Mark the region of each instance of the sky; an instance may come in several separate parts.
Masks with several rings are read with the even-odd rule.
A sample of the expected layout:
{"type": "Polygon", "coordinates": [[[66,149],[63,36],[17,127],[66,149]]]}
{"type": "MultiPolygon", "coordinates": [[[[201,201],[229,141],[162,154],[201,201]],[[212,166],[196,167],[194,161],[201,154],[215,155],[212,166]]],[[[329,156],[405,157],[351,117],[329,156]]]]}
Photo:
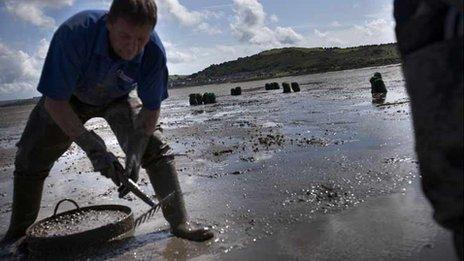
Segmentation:
{"type": "MultiPolygon", "coordinates": [[[[185,75],[197,72],[211,65],[255,54],[267,49],[286,47],[342,47],[395,42],[394,25],[392,14],[392,0],[201,0],[155,0],[158,6],[158,23],[155,29],[160,36],[166,49],[170,74],[180,74],[185,75]]],[[[74,14],[82,10],[95,9],[108,10],[112,0],[0,0],[0,100],[27,98],[41,95],[35,90],[52,35],[59,25],[74,14]]]]}

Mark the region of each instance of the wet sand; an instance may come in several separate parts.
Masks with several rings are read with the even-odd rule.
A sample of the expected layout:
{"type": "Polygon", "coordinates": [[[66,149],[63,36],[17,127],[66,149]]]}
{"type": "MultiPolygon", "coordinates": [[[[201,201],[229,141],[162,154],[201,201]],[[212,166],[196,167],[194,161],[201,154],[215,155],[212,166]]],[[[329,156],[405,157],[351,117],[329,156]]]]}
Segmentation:
{"type": "Polygon", "coordinates": [[[452,235],[433,222],[430,215],[432,209],[427,203],[417,183],[408,188],[408,192],[373,198],[355,208],[338,213],[320,216],[310,223],[297,223],[276,233],[276,236],[257,242],[254,246],[232,252],[228,255],[221,256],[220,260],[252,260],[274,260],[422,260],[457,260],[452,242],[452,235]]]}
{"type": "MultiPolygon", "coordinates": [[[[278,79],[274,81],[298,81],[303,89],[300,93],[282,94],[282,90],[264,91],[264,83],[275,80],[196,87],[172,90],[170,99],[163,104],[161,123],[167,141],[177,155],[176,162],[189,214],[193,223],[209,225],[218,235],[207,243],[192,243],[172,237],[161,214],[137,230],[134,237],[81,254],[81,258],[104,259],[165,259],[169,260],[206,259],[254,260],[258,259],[355,260],[449,260],[453,255],[449,235],[432,221],[430,208],[417,185],[419,179],[413,146],[413,136],[410,119],[408,99],[404,91],[404,81],[398,65],[278,79]],[[368,78],[376,71],[381,72],[389,89],[385,107],[371,104],[368,78]],[[192,107],[188,105],[188,94],[216,92],[218,104],[192,107]],[[243,96],[229,96],[230,88],[242,85],[243,96]]],[[[144,203],[132,196],[125,200],[118,199],[116,190],[108,180],[90,171],[90,164],[80,149],[74,145],[55,165],[46,183],[40,217],[50,216],[55,203],[66,197],[74,199],[82,205],[114,203],[130,206],[137,215],[148,209],[144,203]]],[[[12,182],[12,165],[14,157],[14,144],[24,127],[24,118],[1,123],[0,152],[5,155],[0,166],[0,236],[6,231],[11,208],[12,182]]],[[[106,123],[99,118],[85,124],[104,137],[108,146],[123,160],[123,155],[106,123]]],[[[139,183],[146,192],[154,193],[143,170],[139,183]]],[[[5,120],[10,114],[0,109],[0,116],[5,120]]]]}

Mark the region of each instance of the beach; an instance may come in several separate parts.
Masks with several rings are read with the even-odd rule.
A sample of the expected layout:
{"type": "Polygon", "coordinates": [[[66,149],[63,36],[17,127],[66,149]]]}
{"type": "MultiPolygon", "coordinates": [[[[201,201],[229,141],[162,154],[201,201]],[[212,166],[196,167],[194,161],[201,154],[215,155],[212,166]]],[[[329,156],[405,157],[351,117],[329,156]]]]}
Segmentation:
{"type": "MultiPolygon", "coordinates": [[[[163,103],[160,122],[166,140],[176,157],[176,164],[189,215],[193,224],[209,227],[217,234],[213,240],[202,243],[189,242],[172,236],[161,213],[135,231],[134,236],[122,241],[102,246],[87,253],[80,253],[78,258],[140,260],[162,259],[167,260],[396,260],[451,260],[455,258],[450,234],[433,221],[431,207],[421,192],[418,165],[414,151],[414,138],[408,98],[400,65],[386,66],[230,84],[207,85],[170,90],[170,98],[163,103]],[[389,92],[385,104],[372,104],[369,79],[376,71],[381,72],[389,92]],[[210,105],[189,106],[188,94],[214,92],[218,103],[210,105]],[[285,94],[281,90],[265,91],[264,84],[274,82],[299,82],[302,91],[285,94]],[[241,96],[230,96],[230,89],[240,85],[243,91],[241,96]]],[[[136,216],[149,209],[142,201],[131,195],[125,199],[118,199],[116,188],[111,181],[91,171],[91,166],[83,151],[73,144],[54,166],[45,185],[39,219],[50,216],[56,203],[63,198],[75,199],[81,206],[105,204],[121,204],[131,207],[136,216]]],[[[6,232],[11,212],[15,144],[20,137],[32,105],[0,108],[0,237],[6,232]]],[[[103,119],[93,119],[85,125],[103,137],[107,145],[123,162],[124,156],[113,134],[103,119]]],[[[146,193],[155,194],[143,169],[138,183],[146,193]]],[[[24,253],[16,253],[11,258],[21,257],[24,253]]],[[[63,211],[73,208],[63,205],[63,211]]]]}

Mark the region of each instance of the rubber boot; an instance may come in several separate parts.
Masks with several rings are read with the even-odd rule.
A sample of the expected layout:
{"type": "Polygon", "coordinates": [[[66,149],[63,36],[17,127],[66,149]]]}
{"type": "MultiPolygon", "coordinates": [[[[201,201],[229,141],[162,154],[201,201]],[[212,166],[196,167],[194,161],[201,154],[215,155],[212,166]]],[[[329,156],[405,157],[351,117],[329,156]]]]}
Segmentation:
{"type": "Polygon", "coordinates": [[[187,215],[181,190],[174,165],[174,160],[172,156],[163,156],[148,166],[146,170],[155,191],[159,199],[161,199],[167,196],[174,191],[175,193],[168,202],[162,205],[162,211],[165,218],[169,223],[173,234],[178,237],[193,241],[205,241],[215,236],[208,228],[192,228],[187,221],[187,215]]]}
{"type": "Polygon", "coordinates": [[[12,244],[25,235],[26,229],[36,221],[40,208],[44,179],[39,179],[28,177],[14,176],[14,187],[12,211],[9,228],[4,238],[0,242],[0,246],[12,244]]]}

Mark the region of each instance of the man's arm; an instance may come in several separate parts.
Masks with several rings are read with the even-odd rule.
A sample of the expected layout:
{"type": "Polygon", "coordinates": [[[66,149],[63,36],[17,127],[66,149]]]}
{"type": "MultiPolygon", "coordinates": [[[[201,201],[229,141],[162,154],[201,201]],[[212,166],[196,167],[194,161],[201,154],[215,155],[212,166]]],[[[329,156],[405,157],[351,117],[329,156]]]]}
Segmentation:
{"type": "Polygon", "coordinates": [[[153,110],[145,109],[147,108],[142,108],[137,117],[136,124],[136,129],[142,130],[145,135],[150,136],[155,131],[156,127],[159,117],[160,113],[160,109],[153,110]]]}
{"type": "Polygon", "coordinates": [[[62,101],[54,100],[46,96],[45,103],[45,108],[55,122],[63,131],[67,135],[73,140],[74,140],[81,135],[86,131],[85,127],[71,107],[68,101],[62,101]]]}
{"type": "MultiPolygon", "coordinates": [[[[155,131],[158,120],[159,119],[160,109],[150,110],[143,107],[137,116],[134,127],[135,131],[131,134],[129,138],[127,151],[126,156],[126,163],[125,176],[131,178],[135,183],[138,179],[141,160],[145,151],[150,137],[155,131]]],[[[120,191],[120,197],[127,193],[128,191],[124,192],[120,191]]]]}
{"type": "Polygon", "coordinates": [[[82,148],[90,160],[95,171],[99,172],[104,176],[113,180],[114,183],[118,186],[120,185],[119,168],[120,164],[116,157],[111,153],[107,151],[107,148],[104,142],[95,132],[86,130],[83,124],[73,110],[68,101],[62,101],[54,100],[46,96],[45,103],[45,108],[55,122],[71,140],[75,142],[80,148],[82,148]]]}

